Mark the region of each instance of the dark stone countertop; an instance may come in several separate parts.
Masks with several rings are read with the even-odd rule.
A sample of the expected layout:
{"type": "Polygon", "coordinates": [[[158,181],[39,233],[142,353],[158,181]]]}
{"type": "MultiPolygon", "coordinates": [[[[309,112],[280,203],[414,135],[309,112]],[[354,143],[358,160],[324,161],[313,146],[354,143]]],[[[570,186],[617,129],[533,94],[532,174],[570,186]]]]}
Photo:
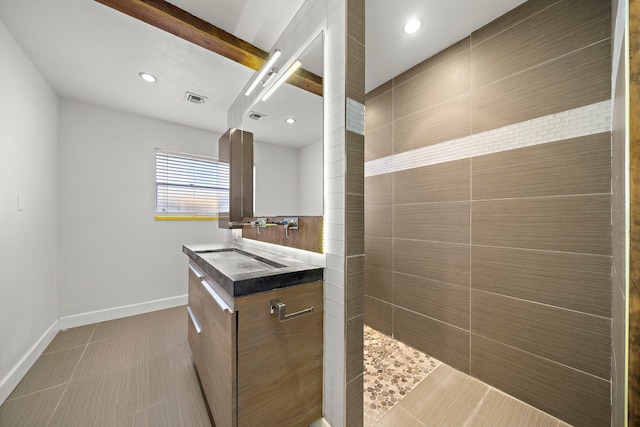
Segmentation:
{"type": "Polygon", "coordinates": [[[183,252],[203,271],[214,280],[233,298],[316,281],[323,280],[323,267],[311,264],[292,258],[275,254],[251,247],[230,243],[206,244],[183,245],[183,252]]]}

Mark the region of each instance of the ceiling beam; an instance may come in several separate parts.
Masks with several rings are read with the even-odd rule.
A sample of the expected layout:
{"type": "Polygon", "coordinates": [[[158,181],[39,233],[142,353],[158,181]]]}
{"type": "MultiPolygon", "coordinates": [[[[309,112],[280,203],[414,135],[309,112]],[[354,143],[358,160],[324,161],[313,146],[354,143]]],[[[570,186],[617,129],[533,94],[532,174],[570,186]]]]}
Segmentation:
{"type": "MultiPolygon", "coordinates": [[[[100,3],[153,26],[177,36],[215,53],[226,57],[254,70],[259,70],[268,59],[269,53],[183,10],[163,0],[94,0],[100,3]]],[[[287,82],[309,92],[322,96],[322,78],[306,70],[300,69],[286,81],[287,82]]]]}

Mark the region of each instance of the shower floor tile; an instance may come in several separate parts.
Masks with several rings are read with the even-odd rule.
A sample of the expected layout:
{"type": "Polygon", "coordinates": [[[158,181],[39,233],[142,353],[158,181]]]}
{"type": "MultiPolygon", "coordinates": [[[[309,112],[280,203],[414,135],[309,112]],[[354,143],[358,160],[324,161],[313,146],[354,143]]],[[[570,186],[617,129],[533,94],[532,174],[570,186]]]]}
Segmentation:
{"type": "Polygon", "coordinates": [[[391,338],[365,325],[364,335],[364,426],[372,426],[388,411],[402,399],[434,370],[441,362],[409,346],[391,338]]]}

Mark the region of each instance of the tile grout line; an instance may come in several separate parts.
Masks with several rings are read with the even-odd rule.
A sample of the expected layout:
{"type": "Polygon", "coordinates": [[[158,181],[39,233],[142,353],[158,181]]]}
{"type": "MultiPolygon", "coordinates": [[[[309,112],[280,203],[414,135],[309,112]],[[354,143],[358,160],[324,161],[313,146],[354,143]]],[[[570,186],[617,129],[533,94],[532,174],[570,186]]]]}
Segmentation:
{"type": "Polygon", "coordinates": [[[70,377],[69,376],[69,381],[65,385],[65,387],[55,407],[51,413],[51,415],[47,421],[46,425],[49,425],[53,419],[69,387],[82,360],[94,334],[97,327],[94,324],[93,330],[89,339],[85,345],[82,353],[70,377]]]}
{"type": "Polygon", "coordinates": [[[491,390],[491,387],[487,387],[487,389],[481,400],[478,403],[474,409],[474,410],[470,415],[463,425],[465,427],[468,425],[479,411],[481,407],[488,395],[491,390]]]}

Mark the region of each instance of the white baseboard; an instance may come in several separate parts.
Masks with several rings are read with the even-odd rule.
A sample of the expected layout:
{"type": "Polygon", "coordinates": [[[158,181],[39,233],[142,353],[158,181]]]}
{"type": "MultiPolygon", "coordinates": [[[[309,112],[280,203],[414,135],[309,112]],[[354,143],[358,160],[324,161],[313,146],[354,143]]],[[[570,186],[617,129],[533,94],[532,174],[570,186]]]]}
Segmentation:
{"type": "Polygon", "coordinates": [[[73,315],[60,317],[60,328],[61,330],[121,318],[184,305],[188,303],[188,295],[180,296],[145,302],[84,313],[73,315]]]}
{"type": "Polygon", "coordinates": [[[0,380],[0,405],[4,402],[40,356],[51,342],[54,338],[60,329],[59,323],[59,319],[56,319],[40,338],[26,353],[8,373],[5,377],[0,380]]]}

